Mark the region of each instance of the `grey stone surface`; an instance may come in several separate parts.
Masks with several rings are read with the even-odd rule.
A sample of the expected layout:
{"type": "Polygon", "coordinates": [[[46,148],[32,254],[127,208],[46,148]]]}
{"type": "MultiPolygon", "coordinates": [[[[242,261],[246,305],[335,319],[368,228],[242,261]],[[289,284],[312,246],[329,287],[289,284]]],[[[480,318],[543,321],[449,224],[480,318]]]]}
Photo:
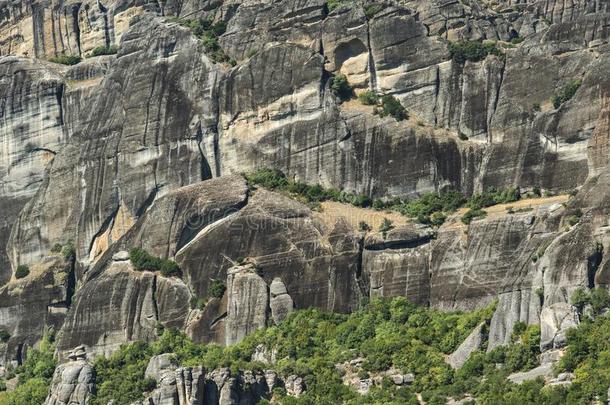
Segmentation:
{"type": "Polygon", "coordinates": [[[461,368],[465,363],[473,352],[481,349],[484,342],[484,331],[485,323],[481,323],[474,329],[455,351],[448,356],[447,361],[450,366],[455,369],[461,368]]]}
{"type": "MultiPolygon", "coordinates": [[[[387,4],[372,17],[359,4],[330,11],[324,2],[242,0],[143,4],[131,2],[29,3],[20,0],[0,5],[0,55],[0,68],[0,326],[12,335],[0,357],[0,365],[22,358],[49,325],[60,331],[58,345],[62,356],[83,343],[94,353],[109,353],[123,343],[138,339],[153,340],[157,323],[182,329],[199,342],[234,342],[272,320],[279,323],[293,308],[317,307],[327,311],[352,312],[362,297],[404,296],[420,304],[448,310],[472,310],[499,301],[490,325],[489,349],[507,343],[515,322],[542,323],[544,347],[561,347],[563,323],[559,309],[578,286],[609,286],[610,258],[591,252],[598,242],[610,251],[609,90],[608,3],[595,1],[561,2],[471,2],[410,0],[387,4]],[[362,236],[345,221],[323,221],[306,206],[277,193],[249,189],[239,173],[267,166],[280,169],[293,179],[375,197],[411,197],[452,187],[469,194],[493,187],[522,186],[564,193],[581,188],[563,207],[555,202],[514,214],[495,214],[464,227],[455,217],[436,231],[408,226],[391,232],[386,240],[362,236]],[[402,122],[380,117],[356,101],[340,102],[329,88],[332,74],[344,73],[357,92],[372,89],[395,95],[409,110],[411,118],[402,122]],[[210,17],[228,24],[218,43],[237,65],[214,63],[205,54],[205,46],[185,28],[165,18],[170,15],[210,17]],[[525,40],[512,48],[499,43],[505,57],[490,56],[479,62],[452,60],[447,42],[461,39],[509,41],[517,35],[525,40]],[[183,273],[181,278],[133,270],[125,252],[139,246],[159,257],[175,260],[183,273]],[[87,55],[95,46],[119,44],[118,55],[90,58],[71,68],[41,60],[61,53],[87,55]],[[573,98],[555,109],[549,99],[575,78],[583,82],[573,98]],[[77,260],[68,263],[49,253],[56,243],[74,243],[77,260]],[[209,297],[210,280],[225,280],[228,290],[222,298],[209,297]],[[19,264],[30,265],[31,275],[20,281],[11,277],[19,264]],[[578,225],[568,227],[567,218],[578,208],[584,213],[578,225]],[[231,272],[240,257],[256,270],[231,272]],[[191,308],[190,300],[207,302],[203,308],[191,308]]],[[[240,377],[216,373],[219,401],[231,402],[240,377]]],[[[170,377],[167,387],[187,376],[170,377]]]]}
{"type": "Polygon", "coordinates": [[[93,366],[82,358],[59,365],[54,372],[49,394],[46,399],[45,405],[71,405],[73,404],[86,405],[90,403],[91,397],[94,393],[94,383],[95,379],[93,366]]]}
{"type": "Polygon", "coordinates": [[[549,349],[558,349],[564,347],[567,343],[567,338],[566,334],[569,329],[578,326],[579,322],[579,317],[576,308],[567,303],[556,303],[542,309],[540,316],[541,337],[540,346],[542,351],[549,349]]]}

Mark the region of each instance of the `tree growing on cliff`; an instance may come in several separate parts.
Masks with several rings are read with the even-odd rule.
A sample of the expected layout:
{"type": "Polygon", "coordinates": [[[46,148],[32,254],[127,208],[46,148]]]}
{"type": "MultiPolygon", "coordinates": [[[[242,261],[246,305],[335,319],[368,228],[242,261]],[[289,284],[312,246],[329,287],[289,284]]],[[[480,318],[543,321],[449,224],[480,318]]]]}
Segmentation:
{"type": "Polygon", "coordinates": [[[353,90],[348,81],[347,77],[343,74],[338,74],[331,78],[331,83],[330,87],[333,93],[343,101],[349,100],[353,95],[353,90]]]}

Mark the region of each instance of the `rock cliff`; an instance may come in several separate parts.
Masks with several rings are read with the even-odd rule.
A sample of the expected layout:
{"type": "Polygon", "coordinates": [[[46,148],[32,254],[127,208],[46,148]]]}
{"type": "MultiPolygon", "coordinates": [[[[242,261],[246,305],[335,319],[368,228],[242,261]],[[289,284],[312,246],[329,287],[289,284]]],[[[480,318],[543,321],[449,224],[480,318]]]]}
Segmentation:
{"type": "MultiPolygon", "coordinates": [[[[405,296],[416,303],[444,310],[474,310],[499,300],[489,327],[489,349],[508,343],[515,323],[542,324],[544,350],[562,347],[566,329],[579,322],[568,303],[575,290],[610,285],[610,78],[610,3],[606,1],[424,1],[356,2],[235,0],[194,2],[27,2],[18,0],[0,5],[0,329],[11,337],[0,348],[0,366],[20,361],[50,327],[58,332],[57,350],[64,359],[74,348],[84,344],[89,354],[110,354],[125,342],[156,339],[156,328],[178,328],[198,342],[234,343],[260,328],[282,321],[292,310],[312,307],[346,313],[356,310],[362,298],[405,296]],[[386,233],[362,231],[348,209],[341,215],[315,209],[284,194],[250,186],[241,174],[265,167],[280,169],[292,180],[386,200],[456,189],[468,196],[492,188],[544,189],[548,196],[490,209],[487,216],[464,225],[458,212],[437,228],[408,220],[386,233]],[[393,96],[408,110],[409,119],[398,121],[355,99],[366,90],[393,96]],[[136,269],[128,256],[135,246],[178,264],[180,276],[136,269]],[[344,74],[355,96],[343,101],[333,90],[333,79],[344,74]],[[454,48],[463,43],[489,47],[484,56],[466,57],[454,48]],[[200,18],[221,30],[203,37],[188,23],[200,18]],[[51,61],[58,55],[83,56],[82,62],[69,67],[51,61]],[[117,54],[92,56],[93,49],[118,49],[117,54]],[[18,266],[29,266],[29,276],[16,278],[18,266]],[[57,252],[56,246],[74,248],[67,256],[57,252]]],[[[230,396],[234,386],[249,385],[248,397],[263,398],[263,376],[211,376],[198,369],[172,369],[146,403],[188,403],[208,389],[205,381],[214,380],[219,397],[230,396]]],[[[50,404],[84,402],[87,367],[71,362],[57,370],[50,404]]]]}

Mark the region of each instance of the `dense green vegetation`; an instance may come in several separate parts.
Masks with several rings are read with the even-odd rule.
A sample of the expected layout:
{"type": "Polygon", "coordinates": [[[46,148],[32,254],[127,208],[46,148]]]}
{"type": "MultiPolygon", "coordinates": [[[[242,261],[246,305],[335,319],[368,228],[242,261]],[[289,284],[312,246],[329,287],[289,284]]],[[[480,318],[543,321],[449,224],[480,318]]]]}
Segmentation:
{"type": "Polygon", "coordinates": [[[610,320],[606,315],[594,321],[586,320],[580,327],[570,330],[568,334],[568,349],[565,356],[561,359],[558,369],[562,371],[573,371],[577,376],[567,399],[567,403],[588,403],[598,397],[603,401],[607,401],[607,392],[610,385],[610,320]]]}
{"type": "Polygon", "coordinates": [[[582,84],[581,80],[572,80],[558,91],[552,96],[551,101],[553,105],[556,109],[560,107],[563,103],[571,99],[575,94],[582,84]]]}
{"type": "Polygon", "coordinates": [[[116,54],[118,51],[118,47],[115,45],[112,45],[108,46],[99,46],[93,49],[90,54],[89,57],[94,57],[104,55],[109,55],[116,54]]]}
{"type": "Polygon", "coordinates": [[[6,343],[10,338],[10,333],[9,333],[5,330],[4,329],[0,329],[0,343],[6,343]]]}
{"type": "Polygon", "coordinates": [[[181,276],[181,271],[177,263],[171,260],[161,258],[153,256],[141,248],[133,248],[130,252],[130,260],[136,270],[143,271],[159,271],[163,276],[168,277],[176,276],[177,277],[181,276]]]}
{"type": "Polygon", "coordinates": [[[106,405],[112,398],[119,404],[128,404],[141,398],[143,393],[154,389],[156,381],[144,378],[144,373],[150,357],[159,351],[155,350],[158,341],[151,346],[143,342],[136,342],[127,346],[123,346],[109,358],[99,357],[95,360],[94,365],[97,391],[91,405],[106,405]]]}
{"type": "Polygon", "coordinates": [[[464,223],[469,223],[472,219],[486,215],[483,208],[499,204],[514,202],[521,199],[520,189],[514,186],[501,191],[491,187],[485,192],[474,195],[468,199],[458,191],[452,190],[447,190],[440,193],[425,193],[419,198],[408,201],[404,201],[398,198],[387,201],[379,199],[372,201],[369,197],[353,195],[333,188],[326,189],[318,185],[311,186],[304,183],[289,180],[281,171],[274,169],[261,169],[245,175],[250,186],[261,186],[273,190],[284,192],[306,203],[313,204],[314,208],[322,201],[336,201],[366,208],[371,207],[377,210],[387,210],[399,212],[416,220],[421,223],[437,226],[442,225],[449,214],[464,206],[470,209],[462,218],[464,223]]]}
{"type": "Polygon", "coordinates": [[[222,35],[226,30],[227,26],[224,21],[213,22],[211,18],[186,19],[173,17],[168,19],[190,29],[197,38],[201,40],[204,45],[206,53],[209,55],[212,60],[218,63],[228,63],[235,66],[235,62],[226,55],[222,49],[218,41],[218,37],[222,35]]]}
{"type": "Polygon", "coordinates": [[[20,279],[26,277],[30,272],[29,267],[25,265],[19,265],[16,270],[15,273],[15,277],[16,279],[20,279]]]}
{"type": "Polygon", "coordinates": [[[61,55],[47,59],[51,62],[56,63],[67,65],[75,65],[81,62],[82,58],[78,55],[61,55]]]}
{"type": "Polygon", "coordinates": [[[504,53],[492,42],[486,42],[463,40],[464,41],[450,42],[449,45],[449,50],[454,61],[458,63],[464,63],[467,61],[471,61],[475,62],[483,60],[489,55],[495,55],[499,57],[504,57],[504,53]]]}
{"type": "Polygon", "coordinates": [[[348,193],[332,188],[325,189],[319,185],[315,185],[311,186],[301,182],[290,180],[280,171],[276,169],[260,169],[251,173],[245,175],[250,187],[260,186],[268,189],[286,193],[302,201],[311,205],[315,208],[317,204],[323,201],[334,201],[346,203],[361,207],[369,207],[372,203],[371,199],[363,195],[356,195],[348,193]]]}
{"type": "Polygon", "coordinates": [[[0,405],[38,405],[43,404],[47,395],[55,367],[57,363],[54,357],[54,337],[52,333],[47,333],[38,346],[29,350],[25,362],[14,370],[9,371],[8,377],[17,376],[18,380],[17,386],[13,391],[7,392],[0,392],[0,405]]]}
{"type": "MultiPolygon", "coordinates": [[[[143,377],[146,367],[151,356],[171,352],[182,366],[202,366],[207,370],[228,366],[234,373],[240,370],[263,370],[270,367],[251,360],[258,345],[277,350],[278,362],[272,367],[282,376],[296,374],[304,378],[307,389],[300,398],[287,397],[284,390],[275,390],[272,397],[284,404],[369,404],[417,404],[415,393],[420,393],[427,404],[445,404],[448,398],[459,399],[469,396],[484,404],[588,404],[597,399],[605,402],[610,381],[610,318],[602,312],[610,303],[610,297],[604,289],[574,293],[573,301],[581,307],[590,304],[600,316],[584,317],[580,326],[568,331],[568,347],[565,355],[556,366],[556,372],[569,371],[576,373],[572,386],[545,386],[541,379],[514,384],[505,378],[511,373],[531,369],[539,364],[540,327],[519,322],[514,327],[509,344],[487,352],[485,347],[473,353],[462,368],[454,370],[445,363],[444,356],[453,352],[478,324],[489,322],[496,304],[471,313],[448,313],[416,306],[404,298],[363,300],[359,309],[350,315],[329,313],[314,309],[294,311],[282,324],[258,331],[238,344],[227,347],[194,343],[181,332],[160,328],[160,338],[152,343],[137,342],[123,346],[109,358],[99,357],[94,362],[97,391],[91,404],[106,404],[111,398],[120,403],[132,403],[155,387],[155,381],[143,377]],[[413,373],[415,378],[411,386],[396,386],[386,378],[363,397],[343,383],[336,365],[358,358],[363,358],[362,369],[357,373],[360,378],[372,377],[393,367],[403,373],[413,373]]],[[[44,403],[55,365],[52,338],[46,337],[37,349],[30,350],[24,364],[11,372],[19,378],[17,389],[9,393],[0,393],[0,405],[31,405],[44,403]]]]}
{"type": "Polygon", "coordinates": [[[306,393],[298,399],[284,397],[284,392],[275,392],[283,403],[305,404],[316,403],[388,403],[392,401],[403,403],[414,400],[414,392],[441,389],[454,378],[454,371],[444,362],[443,355],[454,350],[476,325],[492,316],[493,307],[467,314],[442,312],[418,307],[404,298],[364,301],[361,309],[350,315],[327,313],[314,309],[298,311],[290,315],[281,325],[271,327],[253,334],[237,345],[224,348],[214,345],[197,345],[183,334],[166,329],[157,341],[151,344],[139,342],[123,347],[108,359],[100,358],[94,361],[98,391],[93,404],[104,404],[113,397],[120,403],[128,403],[141,397],[142,393],[154,388],[154,382],[144,379],[144,372],[149,358],[153,355],[172,352],[180,364],[190,366],[201,365],[208,369],[228,366],[236,373],[239,369],[260,370],[268,367],[250,360],[259,343],[277,349],[280,360],[274,368],[282,375],[297,374],[303,376],[308,387],[306,393]],[[365,374],[387,370],[392,365],[417,376],[413,388],[399,388],[392,384],[374,389],[368,396],[361,398],[354,390],[344,386],[334,365],[359,356],[366,358],[363,367],[365,374]]]}

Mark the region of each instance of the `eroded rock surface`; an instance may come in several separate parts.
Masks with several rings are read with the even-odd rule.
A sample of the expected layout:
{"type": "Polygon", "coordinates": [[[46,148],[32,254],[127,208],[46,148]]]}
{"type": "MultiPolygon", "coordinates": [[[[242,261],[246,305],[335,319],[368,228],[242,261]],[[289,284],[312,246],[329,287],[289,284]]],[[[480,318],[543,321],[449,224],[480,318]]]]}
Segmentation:
{"type": "MultiPolygon", "coordinates": [[[[579,287],[609,286],[610,192],[608,102],[610,53],[607,2],[585,0],[574,2],[470,2],[413,0],[387,3],[373,14],[359,4],[330,10],[325,1],[232,1],[137,3],[120,1],[71,3],[17,2],[0,5],[0,55],[0,69],[0,327],[11,335],[0,359],[0,365],[22,360],[47,326],[60,330],[58,348],[63,355],[83,343],[94,353],[110,353],[125,341],[156,339],[156,325],[183,329],[198,342],[233,343],[270,322],[280,323],[293,309],[316,307],[327,311],[352,312],[363,297],[404,296],[420,304],[447,310],[473,310],[499,300],[489,327],[488,350],[508,342],[515,322],[542,323],[544,348],[560,347],[569,297],[579,287]],[[262,167],[279,168],[293,179],[377,198],[409,197],[453,187],[468,195],[493,187],[521,186],[564,195],[580,187],[573,199],[542,199],[508,212],[505,207],[465,226],[456,214],[438,229],[408,223],[383,234],[359,232],[346,218],[327,218],[285,195],[248,187],[240,173],[262,167]],[[399,123],[354,100],[341,102],[331,89],[332,75],[345,74],[357,94],[367,89],[395,95],[409,111],[410,118],[399,123]],[[167,16],[202,17],[227,24],[217,41],[231,63],[215,63],[202,41],[167,16]],[[158,272],[134,270],[127,253],[136,246],[179,264],[182,276],[165,277],[158,272]],[[476,61],[451,56],[450,40],[494,40],[501,52],[476,61]],[[87,55],[99,45],[118,45],[118,54],[89,58],[71,68],[42,60],[60,54],[87,55]],[[581,84],[570,99],[553,106],[552,97],[577,80],[581,84]],[[76,247],[67,261],[49,252],[58,244],[76,247]],[[23,280],[12,277],[18,265],[29,265],[31,274],[23,280]],[[210,296],[212,281],[225,283],[224,296],[210,296]]],[[[173,370],[150,401],[189,401],[198,397],[200,378],[214,380],[217,401],[234,401],[244,380],[258,387],[266,376],[229,376],[224,370],[207,377],[202,370],[173,370]]],[[[285,382],[296,396],[303,388],[296,377],[285,382]]]]}

